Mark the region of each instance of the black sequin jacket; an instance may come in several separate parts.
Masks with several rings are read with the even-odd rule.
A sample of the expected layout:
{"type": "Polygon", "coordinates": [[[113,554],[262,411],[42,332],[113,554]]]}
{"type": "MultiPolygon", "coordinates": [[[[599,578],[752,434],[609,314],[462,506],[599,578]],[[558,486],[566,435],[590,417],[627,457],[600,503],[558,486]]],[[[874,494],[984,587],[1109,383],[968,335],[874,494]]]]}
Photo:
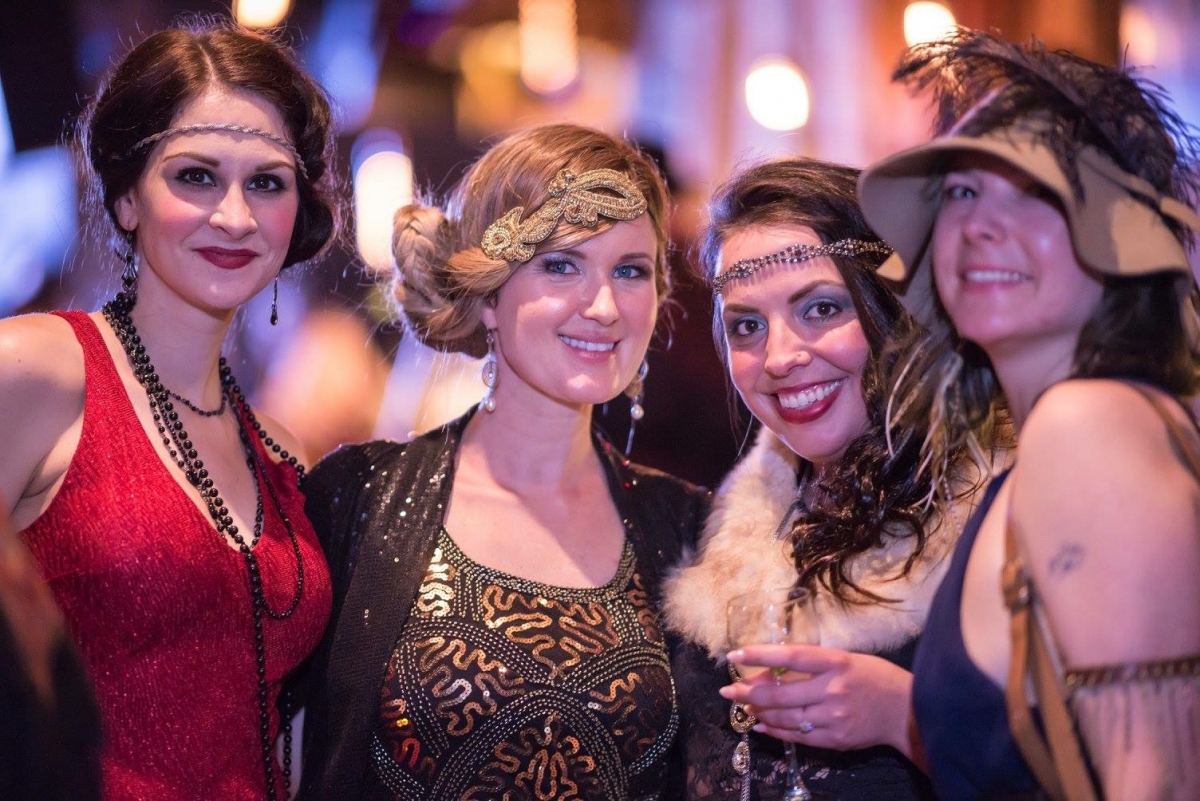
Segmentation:
{"type": "MultiPolygon", "coordinates": [[[[370,763],[369,748],[386,663],[416,597],[442,524],[452,485],[455,458],[468,415],[405,444],[383,441],[343,447],[321,460],[305,482],[306,508],[325,550],[331,572],[334,596],[331,624],[306,673],[304,684],[307,689],[301,799],[356,799],[363,794],[370,763]]],[[[611,495],[622,519],[631,521],[631,541],[654,608],[661,610],[660,584],[667,570],[694,541],[708,493],[673,477],[629,462],[609,443],[598,436],[593,439],[606,471],[611,495]]],[[[682,749],[673,749],[666,797],[682,796],[682,749]]],[[[670,650],[678,643],[668,640],[670,650]]]]}

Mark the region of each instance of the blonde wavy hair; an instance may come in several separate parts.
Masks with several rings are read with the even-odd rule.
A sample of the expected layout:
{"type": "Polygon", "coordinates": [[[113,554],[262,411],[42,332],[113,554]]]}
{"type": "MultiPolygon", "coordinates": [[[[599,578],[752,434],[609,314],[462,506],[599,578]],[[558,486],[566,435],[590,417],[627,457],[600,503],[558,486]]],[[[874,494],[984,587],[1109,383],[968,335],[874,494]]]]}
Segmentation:
{"type": "MultiPolygon", "coordinates": [[[[669,294],[670,280],[666,264],[668,199],[666,185],[656,164],[635,146],[600,131],[571,124],[553,124],[526,129],[501,140],[473,164],[442,206],[415,204],[402,208],[395,214],[392,245],[396,269],[390,277],[391,297],[399,317],[425,344],[446,351],[455,351],[478,357],[487,352],[481,312],[518,267],[518,263],[488,258],[479,245],[488,226],[518,205],[530,212],[549,199],[548,186],[559,170],[568,169],[578,174],[604,167],[626,173],[644,195],[657,242],[655,278],[660,304],[669,294]]],[[[570,248],[611,228],[616,223],[603,217],[593,229],[561,221],[549,238],[538,246],[537,253],[570,248]]]]}

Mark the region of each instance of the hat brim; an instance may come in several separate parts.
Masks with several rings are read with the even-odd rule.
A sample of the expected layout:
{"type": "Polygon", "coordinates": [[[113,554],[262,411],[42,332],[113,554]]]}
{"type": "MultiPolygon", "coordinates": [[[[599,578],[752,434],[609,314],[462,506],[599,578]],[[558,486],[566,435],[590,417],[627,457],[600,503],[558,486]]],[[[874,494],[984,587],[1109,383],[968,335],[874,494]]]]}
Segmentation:
{"type": "Polygon", "coordinates": [[[1077,256],[1084,265],[1103,274],[1133,276],[1165,271],[1190,272],[1185,248],[1165,220],[1200,230],[1200,216],[1180,202],[1160,197],[1147,182],[1124,171],[1095,148],[1083,147],[1076,164],[1082,193],[1078,196],[1052,151],[1030,133],[1016,129],[1005,129],[981,137],[950,135],[888,157],[868,167],[859,178],[859,194],[864,215],[871,226],[896,252],[880,267],[880,275],[898,284],[897,293],[912,313],[926,323],[934,301],[925,295],[932,292],[929,246],[941,199],[942,179],[958,155],[973,153],[995,157],[1026,173],[1050,190],[1062,204],[1077,256]]]}

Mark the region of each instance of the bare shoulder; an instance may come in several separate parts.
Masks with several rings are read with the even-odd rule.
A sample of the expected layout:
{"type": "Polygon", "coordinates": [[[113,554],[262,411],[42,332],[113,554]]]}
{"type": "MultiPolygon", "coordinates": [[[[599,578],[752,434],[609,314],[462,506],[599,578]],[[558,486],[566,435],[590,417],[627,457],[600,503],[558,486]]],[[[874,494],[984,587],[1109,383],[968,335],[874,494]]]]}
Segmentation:
{"type": "Polygon", "coordinates": [[[67,322],[53,315],[32,314],[0,320],[0,431],[19,431],[26,435],[64,430],[83,412],[85,381],[83,352],[67,322]]]}
{"type": "MultiPolygon", "coordinates": [[[[1020,435],[1019,450],[1022,463],[1051,459],[1059,465],[1069,464],[1080,471],[1079,476],[1101,474],[1116,479],[1120,473],[1136,480],[1137,474],[1129,470],[1113,471],[1115,465],[1126,464],[1132,467],[1167,468],[1173,460],[1162,458],[1170,452],[1167,430],[1158,411],[1137,389],[1127,383],[1113,380],[1079,380],[1061,383],[1049,389],[1034,407],[1020,435]],[[1094,457],[1101,454],[1107,457],[1098,463],[1094,457]]],[[[1183,407],[1158,393],[1163,399],[1165,408],[1178,422],[1190,425],[1183,407]]]]}
{"type": "MultiPolygon", "coordinates": [[[[1069,381],[1049,389],[1033,410],[1020,436],[1016,490],[1019,501],[1027,492],[1035,498],[1061,494],[1060,505],[1066,505],[1073,499],[1094,499],[1097,515],[1115,497],[1127,506],[1151,514],[1161,507],[1193,518],[1189,512],[1200,500],[1200,487],[1173,450],[1166,426],[1159,412],[1137,389],[1123,382],[1105,380],[1069,381]]],[[[1183,407],[1162,396],[1163,408],[1180,423],[1192,426],[1183,407]]],[[[1146,538],[1144,530],[1137,533],[1138,538],[1146,538]]]]}
{"type": "MultiPolygon", "coordinates": [[[[1160,413],[1133,387],[1114,380],[1070,381],[1052,388],[1039,400],[1021,433],[1012,491],[1012,518],[1022,551],[1037,582],[1055,628],[1072,662],[1097,663],[1166,657],[1184,644],[1179,633],[1184,628],[1197,633],[1186,646],[1200,650],[1200,486],[1172,450],[1160,413]],[[1179,614],[1191,614],[1193,620],[1179,621],[1179,614]],[[1163,626],[1168,619],[1179,625],[1163,626]]],[[[1177,403],[1168,409],[1183,422],[1187,415],[1177,403]]]]}
{"type": "Polygon", "coordinates": [[[266,438],[272,442],[268,446],[268,452],[274,461],[281,461],[291,456],[295,456],[299,464],[306,469],[310,466],[310,457],[300,440],[287,429],[276,419],[254,408],[254,415],[264,430],[266,438]],[[281,448],[281,452],[274,452],[272,445],[277,445],[281,448]]]}
{"type": "Polygon", "coordinates": [[[5,457],[0,463],[0,496],[6,497],[11,513],[27,499],[43,493],[65,470],[75,449],[69,432],[77,431],[83,415],[85,392],[85,379],[83,353],[68,323],[57,316],[36,314],[0,320],[0,442],[4,443],[5,457]]]}
{"type": "Polygon", "coordinates": [[[42,390],[57,390],[82,392],[84,383],[83,353],[69,324],[61,318],[47,314],[31,314],[0,320],[0,384],[8,386],[25,382],[36,382],[42,390]]]}

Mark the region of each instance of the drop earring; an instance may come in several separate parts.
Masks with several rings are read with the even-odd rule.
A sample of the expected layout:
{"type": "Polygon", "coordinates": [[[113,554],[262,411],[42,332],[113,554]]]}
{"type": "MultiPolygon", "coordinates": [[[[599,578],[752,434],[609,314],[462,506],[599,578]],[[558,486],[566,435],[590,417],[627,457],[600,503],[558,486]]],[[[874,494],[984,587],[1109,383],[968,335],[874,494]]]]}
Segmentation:
{"type": "Polygon", "coordinates": [[[494,412],[496,406],[494,394],[498,379],[498,369],[494,346],[494,335],[492,330],[488,329],[486,334],[487,352],[481,373],[481,377],[486,389],[481,405],[488,412],[494,412]]]}
{"type": "Polygon", "coordinates": [[[634,379],[625,389],[624,394],[631,399],[630,412],[630,426],[625,453],[627,457],[631,452],[637,422],[645,416],[645,410],[643,405],[644,397],[644,382],[648,372],[648,364],[644,358],[634,379]]]}
{"type": "Polygon", "coordinates": [[[273,326],[277,326],[279,317],[278,312],[278,298],[279,280],[277,275],[273,283],[273,296],[270,317],[270,324],[273,326]]]}
{"type": "Polygon", "coordinates": [[[122,257],[124,263],[121,278],[123,290],[127,295],[132,296],[136,294],[136,285],[138,273],[138,269],[135,252],[131,246],[124,253],[122,257]]]}

